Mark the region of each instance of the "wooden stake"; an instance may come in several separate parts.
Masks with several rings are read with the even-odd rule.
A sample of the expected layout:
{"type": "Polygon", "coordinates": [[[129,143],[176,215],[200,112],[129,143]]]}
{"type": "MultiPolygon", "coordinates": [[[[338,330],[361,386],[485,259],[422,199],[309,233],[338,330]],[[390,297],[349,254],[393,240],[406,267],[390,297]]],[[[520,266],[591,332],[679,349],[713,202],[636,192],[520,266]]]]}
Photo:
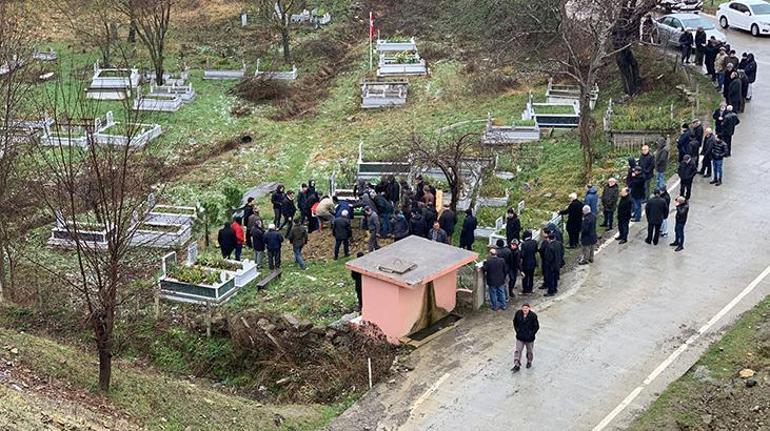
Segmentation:
{"type": "Polygon", "coordinates": [[[368,375],[369,383],[369,387],[371,390],[373,386],[372,379],[372,371],[371,358],[368,358],[368,375]]]}

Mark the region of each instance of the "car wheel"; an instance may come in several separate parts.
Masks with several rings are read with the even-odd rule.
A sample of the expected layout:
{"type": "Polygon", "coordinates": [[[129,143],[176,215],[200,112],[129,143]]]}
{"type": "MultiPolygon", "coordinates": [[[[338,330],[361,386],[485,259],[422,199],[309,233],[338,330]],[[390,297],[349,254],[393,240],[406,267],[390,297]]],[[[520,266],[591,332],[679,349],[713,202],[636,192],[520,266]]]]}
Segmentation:
{"type": "Polygon", "coordinates": [[[758,26],[755,24],[754,23],[751,27],[751,32],[752,36],[757,37],[761,34],[760,33],[758,26]]]}
{"type": "Polygon", "coordinates": [[[719,19],[720,25],[723,29],[727,29],[729,26],[727,18],[724,16],[723,16],[719,19]]]}

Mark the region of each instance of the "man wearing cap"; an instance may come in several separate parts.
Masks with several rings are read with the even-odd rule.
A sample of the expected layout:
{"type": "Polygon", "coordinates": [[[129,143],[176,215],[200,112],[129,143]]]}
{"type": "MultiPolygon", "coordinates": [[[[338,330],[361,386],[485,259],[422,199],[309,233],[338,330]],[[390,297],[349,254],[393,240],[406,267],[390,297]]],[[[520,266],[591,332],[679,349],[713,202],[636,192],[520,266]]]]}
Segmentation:
{"type": "Polygon", "coordinates": [[[596,230],[596,217],[591,211],[591,206],[586,205],[582,209],[583,217],[581,229],[581,237],[582,255],[579,264],[584,265],[593,262],[594,251],[594,247],[598,240],[596,230]]]}
{"type": "Polygon", "coordinates": [[[269,270],[280,269],[281,265],[281,246],[284,239],[283,237],[277,229],[275,224],[271,223],[268,227],[268,231],[264,236],[265,247],[267,251],[268,259],[269,270]]]}
{"type": "Polygon", "coordinates": [[[337,260],[339,256],[339,252],[340,246],[344,246],[344,253],[345,257],[349,257],[350,238],[352,237],[352,228],[347,210],[343,210],[340,214],[340,216],[335,219],[332,224],[332,233],[335,239],[334,255],[334,259],[337,260]]]}
{"type": "Polygon", "coordinates": [[[730,157],[731,153],[732,145],[732,138],[735,132],[735,128],[741,123],[731,104],[726,107],[726,113],[723,119],[722,124],[722,132],[720,136],[724,142],[726,146],[727,151],[724,157],[730,157]]]}
{"type": "Polygon", "coordinates": [[[610,178],[604,188],[601,199],[603,210],[603,214],[604,218],[601,227],[605,227],[607,231],[612,230],[613,228],[613,223],[614,213],[616,209],[619,196],[619,188],[617,185],[617,180],[614,178],[610,178]]]}
{"type": "Polygon", "coordinates": [[[519,372],[521,365],[521,354],[524,348],[527,350],[526,355],[527,361],[526,368],[531,368],[533,359],[533,348],[536,335],[539,329],[539,323],[537,315],[530,309],[529,303],[524,303],[521,308],[515,314],[513,320],[513,324],[516,335],[516,339],[514,355],[514,363],[513,372],[519,372]]]}

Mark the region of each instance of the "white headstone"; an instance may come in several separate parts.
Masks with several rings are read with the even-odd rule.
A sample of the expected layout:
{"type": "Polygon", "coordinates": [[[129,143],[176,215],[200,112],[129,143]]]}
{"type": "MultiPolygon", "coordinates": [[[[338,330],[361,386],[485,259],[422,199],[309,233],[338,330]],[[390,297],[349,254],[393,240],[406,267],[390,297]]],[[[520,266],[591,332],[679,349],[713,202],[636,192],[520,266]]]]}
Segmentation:
{"type": "Polygon", "coordinates": [[[520,215],[525,209],[525,202],[526,201],[522,200],[518,203],[517,208],[517,213],[520,215]]]}
{"type": "Polygon", "coordinates": [[[55,212],[56,224],[57,228],[63,228],[67,225],[66,224],[63,214],[58,208],[55,212]]]}
{"type": "Polygon", "coordinates": [[[198,253],[198,247],[197,243],[194,242],[188,245],[187,254],[187,263],[188,265],[192,265],[196,262],[198,253]]]}
{"type": "Polygon", "coordinates": [[[156,205],[156,199],[153,191],[148,194],[147,201],[147,206],[149,210],[153,209],[156,205]]]}
{"type": "Polygon", "coordinates": [[[242,12],[240,17],[241,19],[241,23],[242,27],[243,27],[247,26],[248,22],[248,17],[246,12],[242,12]]]}

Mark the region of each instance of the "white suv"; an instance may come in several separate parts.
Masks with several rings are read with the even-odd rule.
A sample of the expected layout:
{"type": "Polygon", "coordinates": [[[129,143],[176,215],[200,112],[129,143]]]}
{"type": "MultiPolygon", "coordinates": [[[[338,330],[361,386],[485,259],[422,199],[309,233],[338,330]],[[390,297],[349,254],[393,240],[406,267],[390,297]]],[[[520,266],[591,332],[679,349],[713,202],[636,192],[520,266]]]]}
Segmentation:
{"type": "Polygon", "coordinates": [[[750,31],[753,36],[767,35],[770,34],[770,3],[764,0],[734,0],[719,5],[717,15],[720,25],[725,29],[731,26],[735,28],[750,31]]]}

